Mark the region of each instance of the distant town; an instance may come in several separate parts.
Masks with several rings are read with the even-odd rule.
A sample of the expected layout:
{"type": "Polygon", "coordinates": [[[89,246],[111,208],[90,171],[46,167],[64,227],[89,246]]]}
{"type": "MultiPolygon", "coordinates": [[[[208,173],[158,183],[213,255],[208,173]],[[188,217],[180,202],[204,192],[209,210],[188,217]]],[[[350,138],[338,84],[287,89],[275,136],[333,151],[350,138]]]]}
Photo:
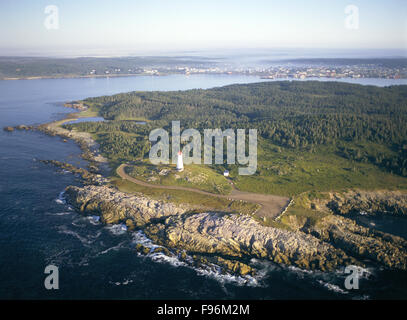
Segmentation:
{"type": "MultiPolygon", "coordinates": [[[[305,66],[307,67],[297,66],[278,66],[266,68],[249,68],[245,69],[237,68],[224,68],[218,67],[200,68],[181,66],[174,68],[170,67],[166,68],[143,68],[137,71],[129,69],[127,73],[132,73],[150,75],[162,75],[178,73],[189,75],[192,74],[232,74],[255,75],[265,79],[275,79],[292,78],[297,79],[316,78],[320,77],[325,78],[375,78],[396,79],[407,78],[407,68],[390,68],[374,66],[368,67],[356,66],[334,67],[325,66],[315,67],[305,66]]],[[[104,74],[121,74],[121,69],[115,69],[113,70],[106,70],[104,74]]],[[[96,70],[91,70],[89,74],[96,74],[96,70]]]]}
{"type": "Polygon", "coordinates": [[[145,75],[160,76],[172,74],[182,74],[186,75],[201,74],[226,74],[259,76],[264,79],[285,79],[290,78],[295,79],[318,78],[366,78],[407,79],[407,58],[390,58],[356,59],[346,58],[324,59],[269,60],[255,59],[242,65],[234,63],[232,59],[184,56],[170,57],[153,57],[89,58],[44,58],[22,57],[0,57],[0,79],[46,78],[63,77],[95,77],[118,76],[145,75]]]}

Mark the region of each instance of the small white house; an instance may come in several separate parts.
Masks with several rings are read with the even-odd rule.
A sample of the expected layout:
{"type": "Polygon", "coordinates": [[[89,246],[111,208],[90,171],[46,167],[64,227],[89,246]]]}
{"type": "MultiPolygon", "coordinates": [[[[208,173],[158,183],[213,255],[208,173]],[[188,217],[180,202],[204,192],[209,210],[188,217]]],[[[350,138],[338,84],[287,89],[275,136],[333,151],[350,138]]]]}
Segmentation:
{"type": "Polygon", "coordinates": [[[227,170],[225,170],[223,174],[226,178],[227,177],[229,176],[229,171],[227,170]]]}

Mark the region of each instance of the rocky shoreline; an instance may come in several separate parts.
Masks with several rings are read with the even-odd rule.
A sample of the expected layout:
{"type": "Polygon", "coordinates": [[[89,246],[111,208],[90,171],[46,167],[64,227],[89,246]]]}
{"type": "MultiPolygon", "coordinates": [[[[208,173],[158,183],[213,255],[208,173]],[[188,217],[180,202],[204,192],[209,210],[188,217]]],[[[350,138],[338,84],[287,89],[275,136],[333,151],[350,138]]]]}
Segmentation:
{"type": "MultiPolygon", "coordinates": [[[[316,223],[309,223],[309,220],[290,214],[290,210],[285,210],[284,215],[289,215],[289,219],[283,219],[282,227],[266,226],[257,221],[250,215],[220,212],[199,212],[189,205],[181,205],[151,199],[142,194],[128,194],[115,189],[100,173],[100,167],[108,164],[107,160],[100,155],[98,146],[90,134],[66,129],[61,126],[70,118],[34,127],[18,126],[17,130],[39,130],[47,134],[75,140],[82,149],[82,157],[90,162],[88,170],[53,160],[42,161],[81,176],[84,187],[68,186],[65,191],[66,201],[82,214],[98,215],[105,224],[124,223],[131,230],[140,230],[158,246],[155,250],[170,256],[175,255],[181,260],[193,260],[194,265],[214,265],[220,267],[223,272],[230,272],[241,275],[255,274],[256,270],[250,262],[252,258],[267,260],[280,265],[293,266],[307,270],[334,271],[352,264],[362,266],[373,264],[390,269],[407,270],[407,241],[402,238],[357,225],[354,221],[345,216],[350,213],[364,211],[373,214],[391,214],[405,216],[407,212],[407,194],[396,191],[349,191],[345,193],[329,193],[328,197],[307,202],[310,208],[316,212],[323,212],[325,216],[316,223]]],[[[139,243],[135,249],[142,254],[150,253],[151,249],[139,243]]],[[[82,104],[76,102],[65,105],[80,110],[87,109],[82,104]]]]}
{"type": "Polygon", "coordinates": [[[136,195],[131,195],[118,191],[110,186],[88,186],[81,187],[68,186],[65,191],[67,202],[80,212],[92,215],[99,215],[104,223],[125,223],[128,227],[141,229],[151,239],[156,243],[177,252],[184,251],[190,255],[215,256],[231,266],[232,270],[236,272],[235,262],[239,262],[239,273],[244,274],[254,270],[243,262],[254,257],[291,265],[307,269],[333,270],[345,263],[358,263],[342,251],[305,233],[294,232],[263,226],[247,215],[229,214],[218,212],[196,212],[188,205],[182,206],[150,199],[140,194],[136,195]]]}
{"type": "MultiPolygon", "coordinates": [[[[304,225],[298,230],[288,230],[262,225],[248,215],[217,212],[195,212],[189,205],[182,206],[150,199],[141,194],[129,195],[107,185],[89,185],[82,187],[68,186],[65,192],[68,203],[84,214],[99,215],[104,223],[125,223],[129,228],[141,230],[155,243],[178,255],[184,253],[197,259],[197,263],[203,261],[220,263],[225,271],[243,274],[252,274],[256,271],[250,264],[250,258],[264,259],[280,264],[308,270],[335,271],[351,264],[365,266],[367,262],[393,269],[407,270],[407,241],[399,237],[359,226],[353,220],[331,213],[315,226],[304,225]]],[[[146,249],[141,246],[137,249],[142,252],[146,249]]]]}
{"type": "Polygon", "coordinates": [[[82,153],[82,159],[89,161],[89,166],[90,171],[95,172],[100,172],[101,167],[108,169],[108,163],[107,159],[102,156],[99,152],[99,145],[94,141],[89,133],[84,132],[80,132],[73,130],[68,130],[62,127],[64,123],[73,120],[71,119],[65,119],[63,120],[57,121],[41,125],[37,127],[37,129],[51,136],[59,136],[65,139],[70,139],[74,141],[78,144],[81,149],[82,153]]]}
{"type": "Polygon", "coordinates": [[[353,213],[364,212],[368,214],[386,214],[400,216],[407,216],[407,194],[399,191],[390,191],[386,190],[372,191],[352,190],[345,193],[334,193],[330,195],[330,201],[326,204],[333,212],[341,215],[345,215],[353,213]]]}
{"type": "MultiPolygon", "coordinates": [[[[81,157],[89,162],[88,169],[93,173],[99,173],[103,170],[108,170],[109,168],[107,159],[102,156],[99,152],[99,145],[94,141],[89,133],[72,130],[67,130],[61,126],[65,123],[77,119],[79,115],[76,113],[71,113],[64,119],[51,122],[35,126],[20,125],[13,127],[7,126],[2,129],[7,132],[12,132],[15,130],[37,130],[51,136],[60,136],[66,143],[68,138],[76,142],[79,146],[82,152],[81,157]]],[[[80,112],[85,111],[89,108],[80,102],[74,101],[73,102],[65,103],[64,107],[72,108],[80,112]]]]}

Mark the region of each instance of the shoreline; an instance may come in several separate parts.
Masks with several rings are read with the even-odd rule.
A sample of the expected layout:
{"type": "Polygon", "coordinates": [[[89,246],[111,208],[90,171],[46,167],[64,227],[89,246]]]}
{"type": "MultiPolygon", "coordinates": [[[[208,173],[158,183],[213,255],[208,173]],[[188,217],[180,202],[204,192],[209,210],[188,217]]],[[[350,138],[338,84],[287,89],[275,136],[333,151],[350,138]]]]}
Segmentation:
{"type": "MultiPolygon", "coordinates": [[[[65,190],[68,203],[81,213],[88,215],[99,215],[104,224],[125,224],[129,229],[142,231],[169,256],[192,256],[194,265],[213,265],[220,266],[222,272],[229,272],[243,276],[256,274],[256,269],[249,260],[253,258],[264,259],[280,265],[293,266],[305,270],[318,270],[324,272],[335,272],[350,264],[366,267],[374,265],[397,270],[407,270],[407,240],[396,236],[360,226],[345,216],[334,212],[341,212],[329,202],[318,203],[316,208],[328,214],[318,223],[314,225],[298,216],[287,216],[287,207],[282,208],[283,215],[279,214],[277,220],[288,228],[284,228],[262,224],[249,214],[220,212],[209,210],[195,210],[191,204],[177,204],[164,200],[155,200],[139,192],[127,193],[119,190],[108,181],[104,181],[100,184],[91,183],[82,187],[68,186],[65,190]]],[[[90,147],[96,145],[89,135],[84,135],[89,139],[84,142],[81,134],[71,132],[57,126],[72,119],[71,117],[47,125],[51,132],[65,135],[90,147]]],[[[353,198],[354,194],[344,195],[342,201],[337,193],[333,198],[339,207],[347,208],[350,201],[355,209],[359,203],[363,208],[366,202],[357,197],[353,198]]],[[[150,250],[140,244],[135,250],[143,255],[150,250]]],[[[398,202],[403,208],[407,208],[407,202],[398,202]]],[[[372,204],[381,203],[379,198],[370,202],[372,204]]],[[[394,192],[385,195],[393,198],[394,192]]],[[[289,201],[290,209],[294,201],[289,201]]]]}
{"type": "MultiPolygon", "coordinates": [[[[261,80],[282,81],[322,81],[331,81],[346,82],[352,80],[369,80],[373,79],[378,80],[390,80],[407,81],[407,78],[396,78],[374,77],[364,77],[360,78],[346,77],[308,77],[304,78],[286,77],[271,77],[258,74],[234,73],[223,72],[219,73],[194,73],[190,74],[180,73],[173,73],[151,74],[126,74],[82,75],[39,76],[11,77],[6,77],[0,78],[0,81],[32,80],[53,79],[70,79],[103,78],[130,77],[138,77],[142,76],[157,77],[162,77],[174,75],[186,76],[203,75],[215,75],[236,76],[240,76],[257,77],[261,80]]],[[[407,85],[407,84],[393,84],[396,85],[407,85]]]]}
{"type": "Polygon", "coordinates": [[[80,157],[89,162],[88,166],[91,172],[99,172],[102,170],[109,169],[108,160],[101,155],[99,151],[99,146],[96,141],[94,141],[90,134],[85,132],[70,131],[61,127],[62,125],[67,122],[80,119],[79,114],[89,108],[80,103],[80,108],[76,102],[64,103],[64,107],[68,107],[81,111],[74,113],[69,113],[64,119],[42,124],[37,127],[37,130],[52,136],[59,136],[66,139],[70,139],[77,143],[82,152],[80,157]],[[101,169],[102,165],[107,167],[101,169]]]}
{"type": "MultiPolygon", "coordinates": [[[[278,214],[286,228],[263,225],[249,214],[221,212],[211,210],[197,211],[187,204],[182,205],[163,200],[155,200],[139,192],[133,193],[126,193],[111,185],[110,181],[103,177],[96,184],[92,180],[100,171],[100,167],[108,161],[100,155],[98,146],[89,133],[70,131],[60,126],[65,123],[79,118],[80,112],[67,114],[65,118],[40,125],[34,128],[47,134],[73,140],[79,145],[82,151],[81,157],[89,162],[91,180],[82,187],[67,186],[65,190],[68,202],[80,213],[88,215],[99,215],[105,224],[119,223],[126,224],[130,230],[141,230],[155,243],[162,246],[167,254],[180,256],[184,254],[194,257],[194,264],[214,264],[221,267],[222,272],[230,272],[241,275],[254,275],[257,269],[250,263],[251,258],[264,259],[280,265],[293,266],[306,270],[315,270],[330,272],[342,269],[345,265],[353,264],[365,267],[366,261],[392,269],[407,270],[407,243],[405,239],[375,230],[362,227],[343,215],[330,212],[316,226],[298,216],[287,216],[287,209],[283,210],[284,216],[278,214]]],[[[84,112],[88,108],[79,102],[71,102],[64,105],[84,112]]],[[[46,162],[75,172],[76,168],[63,166],[65,165],[51,160],[46,162]]],[[[140,253],[147,252],[142,245],[135,249],[140,253]]],[[[345,200],[337,201],[339,206],[350,203],[345,200]]],[[[323,210],[333,211],[328,205],[324,204],[323,210]]],[[[361,202],[357,198],[352,206],[361,202]]],[[[87,177],[86,171],[76,171],[82,173],[87,177]]]]}
{"type": "MultiPolygon", "coordinates": [[[[6,81],[25,80],[31,80],[52,79],[70,79],[91,78],[101,78],[122,77],[126,77],[149,76],[154,77],[167,76],[172,74],[117,74],[110,74],[108,75],[75,75],[53,76],[38,76],[16,77],[8,77],[0,78],[0,80],[6,81]]],[[[173,74],[176,75],[176,73],[173,74]]]]}
{"type": "Polygon", "coordinates": [[[108,164],[108,160],[101,155],[99,151],[99,146],[97,142],[93,140],[90,134],[85,132],[71,131],[63,128],[62,125],[68,122],[80,119],[80,114],[88,109],[88,107],[77,101],[73,101],[64,103],[64,107],[71,108],[78,111],[77,112],[67,113],[63,119],[52,121],[37,125],[26,125],[22,124],[14,126],[7,126],[3,127],[3,130],[10,133],[16,130],[20,131],[27,130],[39,131],[50,136],[58,136],[63,139],[63,142],[67,142],[67,138],[73,141],[80,147],[81,151],[80,156],[89,163],[88,166],[89,170],[94,173],[99,173],[103,170],[110,171],[111,169],[108,164]]]}

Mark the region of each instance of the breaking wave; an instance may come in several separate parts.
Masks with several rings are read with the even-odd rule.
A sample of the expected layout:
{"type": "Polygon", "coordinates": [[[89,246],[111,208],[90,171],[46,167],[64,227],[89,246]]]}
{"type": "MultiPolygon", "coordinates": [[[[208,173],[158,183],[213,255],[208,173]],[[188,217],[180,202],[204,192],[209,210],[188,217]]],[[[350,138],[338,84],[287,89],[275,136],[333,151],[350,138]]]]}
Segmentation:
{"type": "Polygon", "coordinates": [[[127,227],[125,225],[121,224],[116,224],[112,225],[109,225],[105,227],[110,233],[117,236],[118,235],[122,235],[126,233],[127,233],[127,227]]]}
{"type": "Polygon", "coordinates": [[[53,213],[49,212],[45,213],[46,215],[61,216],[70,215],[74,212],[71,211],[69,212],[61,212],[53,213]]]}
{"type": "Polygon", "coordinates": [[[64,197],[65,193],[65,191],[61,191],[63,192],[60,192],[57,198],[56,200],[55,198],[55,202],[59,204],[65,205],[66,203],[66,198],[64,197]]]}
{"type": "MultiPolygon", "coordinates": [[[[62,233],[65,234],[70,235],[78,239],[84,246],[89,247],[94,241],[94,239],[89,239],[82,236],[79,233],[69,229],[64,225],[63,225],[59,227],[59,229],[58,233],[62,233]]],[[[97,234],[96,239],[98,236],[97,234]]]]}
{"type": "Polygon", "coordinates": [[[186,267],[195,271],[198,275],[207,277],[215,280],[223,284],[226,283],[232,283],[239,286],[251,286],[256,287],[261,286],[260,282],[261,276],[247,276],[249,275],[241,276],[235,275],[228,273],[222,273],[222,268],[214,264],[210,264],[199,267],[192,265],[194,261],[193,258],[187,255],[182,261],[175,255],[170,256],[160,252],[154,252],[156,248],[160,248],[161,246],[153,243],[153,241],[146,236],[142,231],[137,231],[133,233],[132,242],[133,244],[141,244],[145,247],[149,248],[150,252],[144,256],[155,262],[169,264],[175,267],[186,267]]]}

